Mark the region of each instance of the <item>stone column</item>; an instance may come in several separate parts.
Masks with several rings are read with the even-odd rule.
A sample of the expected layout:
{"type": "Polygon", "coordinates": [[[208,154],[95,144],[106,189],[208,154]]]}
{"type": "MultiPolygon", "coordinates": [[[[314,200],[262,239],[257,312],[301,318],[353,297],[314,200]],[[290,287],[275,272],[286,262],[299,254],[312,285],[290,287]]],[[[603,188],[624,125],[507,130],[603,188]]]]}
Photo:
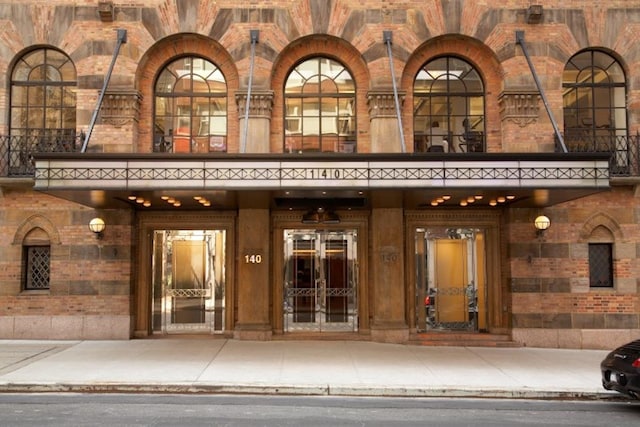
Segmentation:
{"type": "Polygon", "coordinates": [[[371,334],[374,341],[402,343],[408,341],[409,333],[405,315],[405,288],[403,223],[402,195],[390,191],[374,195],[371,217],[371,238],[373,251],[370,261],[370,274],[373,296],[371,334]]]}
{"type": "MultiPolygon", "coordinates": [[[[395,99],[393,91],[373,91],[368,93],[367,98],[371,123],[370,129],[371,137],[371,153],[389,153],[402,152],[402,143],[398,124],[398,120],[396,112],[395,99]]],[[[399,94],[399,99],[401,106],[404,98],[404,94],[399,94]]],[[[407,146],[405,151],[412,151],[407,146]]]]}
{"type": "MultiPolygon", "coordinates": [[[[246,153],[270,153],[270,148],[269,143],[270,125],[273,103],[273,91],[252,91],[249,106],[249,120],[247,132],[246,153]]],[[[238,107],[240,146],[241,148],[245,137],[245,119],[247,96],[247,92],[237,92],[236,100],[238,107]]]]}
{"type": "Polygon", "coordinates": [[[237,321],[234,332],[234,337],[238,339],[261,340],[270,339],[272,332],[269,315],[270,297],[270,276],[269,272],[270,258],[270,213],[268,205],[268,198],[264,193],[249,191],[239,195],[239,208],[237,232],[238,236],[237,276],[236,291],[238,307],[237,312],[237,321]]]}

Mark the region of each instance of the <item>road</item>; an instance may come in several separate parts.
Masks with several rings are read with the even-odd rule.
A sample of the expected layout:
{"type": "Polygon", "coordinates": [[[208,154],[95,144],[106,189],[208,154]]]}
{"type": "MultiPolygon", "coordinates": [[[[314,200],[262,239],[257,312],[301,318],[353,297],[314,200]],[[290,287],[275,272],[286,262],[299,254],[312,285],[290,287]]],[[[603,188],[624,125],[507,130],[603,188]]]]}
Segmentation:
{"type": "Polygon", "coordinates": [[[87,394],[0,394],[0,426],[253,426],[490,426],[605,426],[609,427],[636,425],[640,419],[640,402],[613,399],[606,401],[549,401],[493,399],[364,398],[218,395],[87,394]]]}

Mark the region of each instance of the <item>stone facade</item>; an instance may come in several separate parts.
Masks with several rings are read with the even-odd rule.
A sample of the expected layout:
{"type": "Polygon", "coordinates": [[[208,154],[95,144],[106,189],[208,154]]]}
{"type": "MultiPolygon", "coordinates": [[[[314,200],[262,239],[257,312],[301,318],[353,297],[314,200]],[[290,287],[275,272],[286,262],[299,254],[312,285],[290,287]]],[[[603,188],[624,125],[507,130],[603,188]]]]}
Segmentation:
{"type": "MultiPolygon", "coordinates": [[[[400,153],[402,141],[394,110],[394,82],[400,95],[403,135],[413,135],[413,82],[421,66],[434,57],[451,54],[465,59],[480,71],[485,87],[486,150],[490,153],[542,153],[554,151],[553,125],[543,106],[527,61],[516,41],[515,31],[523,31],[553,117],[563,120],[562,75],[567,61],[582,49],[597,47],[610,52],[623,66],[626,80],[628,135],[640,133],[640,31],[640,0],[539,1],[543,8],[541,23],[527,24],[528,0],[487,1],[447,0],[408,1],[290,0],[235,1],[178,0],[110,1],[106,13],[102,1],[38,0],[3,0],[0,7],[0,134],[9,134],[11,72],[17,58],[35,46],[52,46],[68,54],[77,70],[77,129],[87,131],[116,42],[116,29],[127,29],[127,39],[115,63],[107,94],[89,144],[88,153],[149,154],[153,146],[154,86],[158,71],[172,58],[190,54],[211,59],[223,72],[228,89],[227,153],[239,153],[243,133],[251,54],[250,30],[260,30],[255,50],[248,142],[249,153],[283,153],[284,115],[283,85],[292,67],[308,56],[327,56],[347,65],[356,83],[357,148],[359,153],[400,153]],[[392,31],[393,82],[383,32],[392,31]]],[[[500,307],[494,307],[491,331],[508,333],[522,345],[571,348],[608,348],[640,334],[640,195],[637,178],[613,179],[607,191],[544,207],[544,213],[552,219],[552,227],[540,238],[531,227],[541,209],[512,207],[501,212],[496,280],[500,307]],[[589,288],[588,242],[614,243],[614,288],[589,288]]],[[[0,338],[118,339],[147,334],[148,302],[140,297],[139,219],[131,209],[95,209],[32,190],[33,180],[0,177],[0,338]],[[51,244],[51,284],[49,292],[22,291],[22,243],[34,231],[51,244]],[[106,220],[109,232],[99,241],[86,229],[90,219],[98,214],[106,220]]],[[[406,342],[415,332],[411,310],[413,273],[405,270],[409,253],[404,223],[410,212],[404,208],[402,197],[394,193],[378,195],[367,218],[357,220],[370,235],[366,270],[363,274],[368,319],[361,319],[361,332],[372,340],[406,342]],[[377,261],[388,251],[398,256],[386,265],[377,261]]],[[[227,335],[251,339],[269,339],[282,331],[273,315],[278,293],[272,280],[278,259],[274,254],[258,269],[249,270],[239,260],[233,266],[230,317],[227,322],[227,335]]],[[[232,221],[238,231],[236,257],[250,249],[268,255],[273,249],[271,202],[256,191],[239,195],[232,221]]]]}

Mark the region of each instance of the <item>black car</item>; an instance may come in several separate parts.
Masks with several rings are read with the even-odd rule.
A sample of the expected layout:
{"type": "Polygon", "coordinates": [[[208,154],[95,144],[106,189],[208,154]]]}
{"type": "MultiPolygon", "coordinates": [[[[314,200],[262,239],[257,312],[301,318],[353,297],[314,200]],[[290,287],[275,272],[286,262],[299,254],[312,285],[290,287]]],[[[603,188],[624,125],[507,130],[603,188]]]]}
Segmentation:
{"type": "Polygon", "coordinates": [[[630,396],[636,399],[640,399],[640,340],[636,340],[620,347],[609,353],[601,363],[602,383],[604,388],[608,390],[613,390],[630,396]]]}

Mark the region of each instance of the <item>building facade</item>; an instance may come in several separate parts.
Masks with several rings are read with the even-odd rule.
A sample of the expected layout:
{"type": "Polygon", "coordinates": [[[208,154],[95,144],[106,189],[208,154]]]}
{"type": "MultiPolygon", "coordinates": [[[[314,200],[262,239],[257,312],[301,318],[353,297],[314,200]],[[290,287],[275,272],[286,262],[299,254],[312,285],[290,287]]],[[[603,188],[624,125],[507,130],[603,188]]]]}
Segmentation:
{"type": "Polygon", "coordinates": [[[144,1],[0,1],[0,339],[123,339],[182,334],[243,339],[339,339],[405,343],[442,338],[464,344],[483,335],[534,347],[608,348],[640,334],[640,190],[639,132],[640,92],[639,1],[472,1],[468,0],[376,1],[326,0],[266,1],[150,0],[144,1]]]}

